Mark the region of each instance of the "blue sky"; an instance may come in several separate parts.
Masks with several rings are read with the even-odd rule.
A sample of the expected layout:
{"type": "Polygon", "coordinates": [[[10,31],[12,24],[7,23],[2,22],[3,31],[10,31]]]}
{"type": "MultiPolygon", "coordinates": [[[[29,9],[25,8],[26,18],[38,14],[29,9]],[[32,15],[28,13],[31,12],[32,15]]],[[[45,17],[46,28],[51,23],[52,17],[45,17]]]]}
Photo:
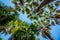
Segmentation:
{"type": "MultiPolygon", "coordinates": [[[[54,25],[56,26],[51,26],[51,30],[50,30],[52,37],[56,40],[60,40],[60,25],[54,25]]],[[[32,21],[31,21],[27,18],[25,17],[28,15],[24,14],[26,15],[21,14],[19,17],[20,19],[29,23],[34,22],[32,21]],[[24,18],[23,19],[23,17],[24,17],[24,18]]],[[[14,7],[14,4],[10,1],[12,0],[0,0],[2,2],[6,5],[9,6],[14,7]]],[[[2,40],[8,40],[8,38],[12,35],[10,34],[6,34],[8,35],[2,34],[0,32],[0,36],[4,39],[2,40]]],[[[50,40],[48,39],[43,38],[40,34],[39,38],[42,40],[50,40]]],[[[59,6],[59,8],[60,8],[60,7],[59,6]]]]}

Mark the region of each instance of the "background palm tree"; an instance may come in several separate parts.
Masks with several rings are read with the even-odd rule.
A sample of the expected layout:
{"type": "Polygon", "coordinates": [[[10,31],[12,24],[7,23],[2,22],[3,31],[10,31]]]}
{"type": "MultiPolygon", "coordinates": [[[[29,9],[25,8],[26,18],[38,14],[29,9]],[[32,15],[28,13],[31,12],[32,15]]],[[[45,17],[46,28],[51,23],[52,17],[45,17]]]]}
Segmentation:
{"type": "MultiPolygon", "coordinates": [[[[49,1],[47,0],[48,1],[44,0],[44,1],[40,1],[40,0],[38,0],[36,1],[36,0],[24,0],[22,1],[22,0],[14,0],[12,1],[15,4],[15,8],[9,7],[3,4],[3,3],[0,4],[0,32],[2,32],[3,31],[3,33],[6,33],[7,34],[7,33],[11,33],[12,35],[11,38],[9,40],[39,40],[40,39],[35,37],[36,34],[38,36],[40,33],[42,33],[42,35],[44,38],[49,38],[50,40],[55,40],[51,36],[49,31],[50,30],[50,27],[48,26],[55,25],[54,23],[58,24],[59,23],[59,19],[58,18],[60,18],[60,16],[57,16],[59,11],[56,10],[57,8],[54,8],[54,7],[52,3],[50,3],[50,2],[52,2],[51,0],[49,1]],[[25,12],[28,18],[30,18],[30,20],[33,20],[35,22],[31,24],[29,24],[21,20],[21,19],[18,18],[19,15],[18,14],[19,12],[22,12],[23,14],[25,14],[25,12]],[[38,11],[36,11],[37,13],[36,14],[34,10],[37,7],[37,9],[39,9],[38,11]],[[50,12],[46,11],[45,8],[48,8],[50,12]],[[56,14],[54,16],[52,12],[55,12],[56,11],[56,14]],[[52,24],[50,24],[50,20],[52,19],[54,21],[51,22],[52,24]],[[37,7],[40,4],[40,6],[39,7],[37,7]],[[44,5],[44,2],[45,2],[45,5],[44,5]],[[21,2],[23,3],[21,4],[21,2]],[[23,1],[25,1],[23,2],[23,1]],[[40,3],[41,2],[41,4],[40,3]],[[49,2],[49,3],[48,3],[49,2]],[[43,4],[42,3],[43,3],[43,4]],[[46,5],[47,4],[47,5],[46,5]],[[42,6],[41,5],[42,5],[42,6]],[[40,7],[41,6],[41,7],[40,7]],[[41,8],[41,9],[40,9],[41,8]]],[[[58,6],[59,5],[59,1],[57,1],[55,3],[56,6],[58,6]]],[[[60,15],[60,14],[59,15],[60,15]]]]}

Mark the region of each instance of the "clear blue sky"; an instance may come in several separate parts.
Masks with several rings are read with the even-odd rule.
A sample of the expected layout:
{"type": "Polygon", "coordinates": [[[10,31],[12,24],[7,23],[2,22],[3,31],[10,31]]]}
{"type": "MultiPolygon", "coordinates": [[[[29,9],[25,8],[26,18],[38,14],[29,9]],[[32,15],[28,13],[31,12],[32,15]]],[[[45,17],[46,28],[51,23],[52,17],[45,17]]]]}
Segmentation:
{"type": "MultiPolygon", "coordinates": [[[[56,26],[51,26],[52,29],[50,30],[52,37],[56,40],[60,40],[60,25],[54,25],[56,26]]],[[[29,23],[34,22],[32,21],[31,21],[25,17],[28,15],[24,14],[26,15],[21,14],[19,17],[20,17],[20,19],[29,23]],[[24,18],[23,19],[23,17],[24,17],[24,18]]],[[[11,0],[0,0],[1,1],[8,6],[14,7],[13,2],[12,4],[11,0]]],[[[2,40],[8,40],[8,39],[11,35],[10,34],[4,35],[6,34],[1,34],[0,32],[0,36],[4,39],[2,40]]],[[[39,38],[42,40],[50,40],[48,39],[43,38],[40,34],[39,38]]],[[[59,8],[60,8],[60,7],[59,6],[59,8]]]]}

